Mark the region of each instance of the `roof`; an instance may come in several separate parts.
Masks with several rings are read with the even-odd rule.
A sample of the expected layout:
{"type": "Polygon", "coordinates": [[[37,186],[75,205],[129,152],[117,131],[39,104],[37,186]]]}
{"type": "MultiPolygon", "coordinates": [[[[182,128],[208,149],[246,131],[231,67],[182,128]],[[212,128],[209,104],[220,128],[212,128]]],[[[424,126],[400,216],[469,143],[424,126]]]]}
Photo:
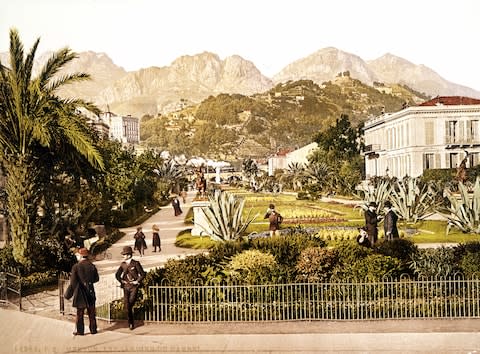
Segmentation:
{"type": "Polygon", "coordinates": [[[284,148],[280,148],[275,155],[276,156],[285,156],[290,152],[294,150],[292,149],[284,148]]]}
{"type": "Polygon", "coordinates": [[[417,106],[426,106],[447,105],[475,105],[480,104],[480,99],[470,98],[471,97],[457,96],[438,96],[428,101],[422,103],[417,106]]]}

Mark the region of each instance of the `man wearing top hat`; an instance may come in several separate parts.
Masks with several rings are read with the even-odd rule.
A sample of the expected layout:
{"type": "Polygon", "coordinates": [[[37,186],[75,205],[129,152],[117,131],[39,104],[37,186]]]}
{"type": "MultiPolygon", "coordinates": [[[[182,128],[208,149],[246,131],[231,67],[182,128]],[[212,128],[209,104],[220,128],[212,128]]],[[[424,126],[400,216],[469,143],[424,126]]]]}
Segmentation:
{"type": "Polygon", "coordinates": [[[378,236],[378,220],[376,210],[377,204],[374,202],[370,202],[368,206],[368,208],[365,212],[365,231],[367,232],[368,236],[369,239],[372,246],[377,242],[378,236]]]}
{"type": "Polygon", "coordinates": [[[391,202],[387,200],[384,204],[385,210],[384,227],[384,231],[386,240],[391,241],[394,239],[399,237],[399,231],[398,233],[397,223],[398,217],[394,211],[393,211],[391,202]]]}
{"type": "Polygon", "coordinates": [[[133,252],[132,248],[126,245],[121,253],[124,257],[124,261],[122,262],[115,275],[116,279],[120,282],[124,292],[124,304],[127,312],[129,329],[134,330],[134,323],[133,308],[136,300],[138,289],[145,276],[145,273],[140,263],[132,258],[133,252]]]}
{"type": "Polygon", "coordinates": [[[73,297],[72,304],[77,310],[76,317],[76,331],[72,333],[75,335],[84,335],[84,313],[86,308],[89,319],[89,328],[91,334],[97,334],[97,328],[95,304],[96,297],[93,283],[99,282],[99,277],[97,269],[88,258],[89,251],[85,248],[79,248],[76,254],[78,262],[72,267],[70,280],[70,284],[64,295],[65,298],[69,299],[73,297]]]}

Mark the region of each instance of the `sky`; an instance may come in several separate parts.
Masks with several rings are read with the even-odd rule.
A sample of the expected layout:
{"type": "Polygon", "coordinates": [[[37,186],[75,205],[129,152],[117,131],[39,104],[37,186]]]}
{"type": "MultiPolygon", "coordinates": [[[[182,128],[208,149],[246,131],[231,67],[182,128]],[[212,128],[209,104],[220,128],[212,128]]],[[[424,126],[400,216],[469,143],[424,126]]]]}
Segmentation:
{"type": "Polygon", "coordinates": [[[10,27],[16,28],[26,48],[30,48],[36,39],[40,37],[39,53],[61,49],[66,46],[77,52],[92,51],[105,53],[118,65],[129,71],[152,66],[167,66],[181,55],[193,55],[208,51],[219,55],[221,59],[235,54],[253,62],[264,75],[272,77],[290,63],[326,47],[333,47],[359,56],[365,60],[375,59],[387,53],[401,57],[413,63],[427,66],[449,81],[480,90],[480,0],[405,0],[401,1],[377,0],[140,0],[0,0],[0,52],[8,52],[10,27]]]}

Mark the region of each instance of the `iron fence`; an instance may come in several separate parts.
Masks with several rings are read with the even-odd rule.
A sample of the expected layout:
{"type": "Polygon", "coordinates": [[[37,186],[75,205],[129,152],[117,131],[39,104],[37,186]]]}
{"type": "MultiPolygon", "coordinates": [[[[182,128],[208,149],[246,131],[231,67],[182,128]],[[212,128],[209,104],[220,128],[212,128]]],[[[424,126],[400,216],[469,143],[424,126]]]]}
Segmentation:
{"type": "Polygon", "coordinates": [[[8,305],[12,305],[16,307],[20,310],[22,310],[22,294],[21,277],[18,271],[11,269],[7,269],[9,270],[0,271],[0,305],[6,306],[8,305]]]}
{"type": "MultiPolygon", "coordinates": [[[[94,284],[96,296],[96,310],[97,318],[109,321],[122,319],[126,319],[123,309],[123,292],[113,274],[108,276],[100,277],[100,281],[94,284]]],[[[58,290],[59,288],[59,303],[60,313],[74,315],[76,314],[76,310],[72,305],[72,301],[64,299],[64,293],[69,283],[70,277],[70,273],[62,273],[59,277],[58,290]]]]}
{"type": "Polygon", "coordinates": [[[414,280],[406,278],[369,282],[347,281],[339,281],[324,283],[310,283],[251,285],[217,284],[195,285],[168,285],[150,286],[148,292],[148,301],[144,301],[145,307],[145,320],[173,322],[238,321],[250,322],[259,321],[330,320],[365,320],[388,319],[429,318],[480,318],[480,283],[478,278],[466,279],[462,275],[451,278],[438,278],[414,280]]]}

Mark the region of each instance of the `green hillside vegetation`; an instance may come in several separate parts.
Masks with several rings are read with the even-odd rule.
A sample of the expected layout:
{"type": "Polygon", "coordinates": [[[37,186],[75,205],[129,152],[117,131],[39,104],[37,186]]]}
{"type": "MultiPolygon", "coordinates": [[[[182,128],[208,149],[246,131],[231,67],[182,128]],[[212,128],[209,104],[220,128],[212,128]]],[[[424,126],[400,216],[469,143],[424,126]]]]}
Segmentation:
{"type": "Polygon", "coordinates": [[[381,83],[375,83],[375,87],[369,86],[347,76],[341,76],[320,86],[309,80],[291,81],[277,85],[265,93],[248,96],[237,94],[221,94],[209,97],[198,105],[157,117],[145,116],[141,122],[141,139],[147,147],[170,151],[172,154],[181,153],[231,160],[243,159],[247,157],[262,157],[281,148],[291,148],[305,145],[313,141],[316,134],[333,125],[342,114],[348,115],[354,127],[358,126],[371,116],[380,114],[383,110],[391,112],[400,110],[405,104],[413,105],[426,99],[406,87],[398,85],[387,86],[381,83]]]}

